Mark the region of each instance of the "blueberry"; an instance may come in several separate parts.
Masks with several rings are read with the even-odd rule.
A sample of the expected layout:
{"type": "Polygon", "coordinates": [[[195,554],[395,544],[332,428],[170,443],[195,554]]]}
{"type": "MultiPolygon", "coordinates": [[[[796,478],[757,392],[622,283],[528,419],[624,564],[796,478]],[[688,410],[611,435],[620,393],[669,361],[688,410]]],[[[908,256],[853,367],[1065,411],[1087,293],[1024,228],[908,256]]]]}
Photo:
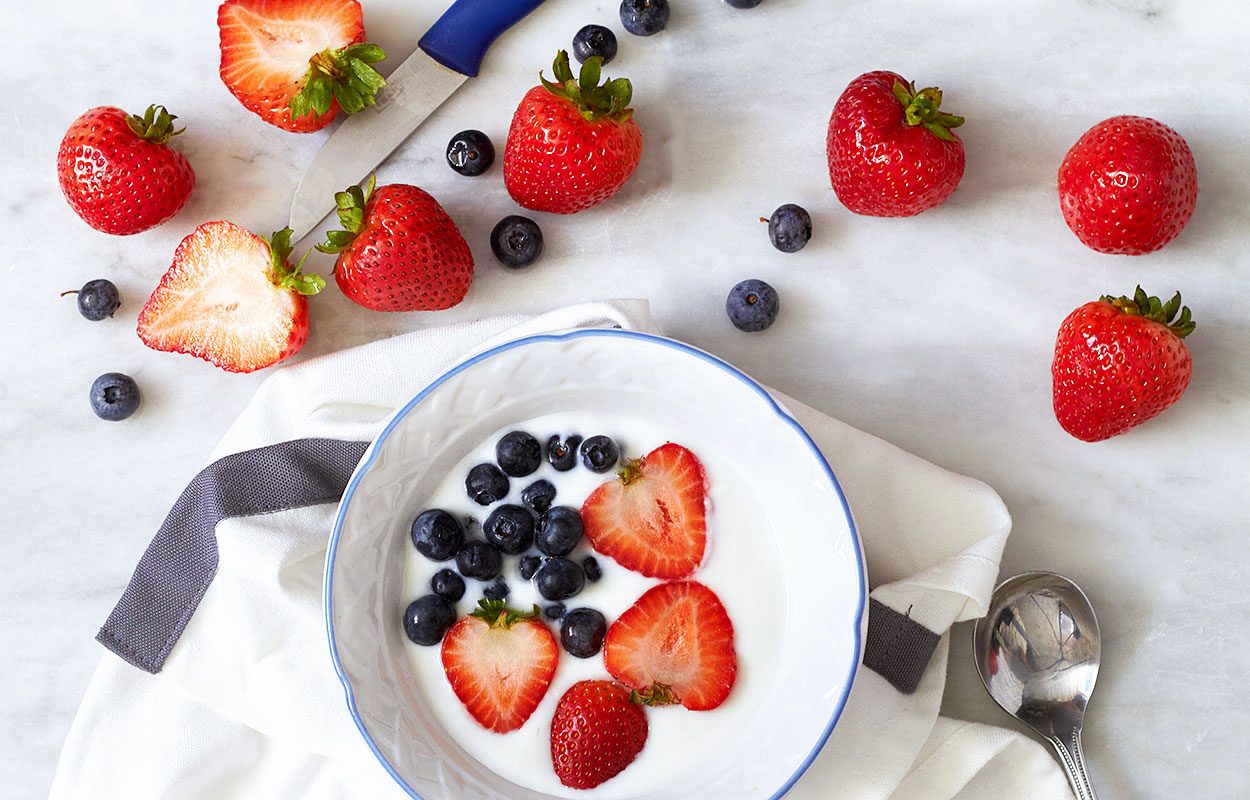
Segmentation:
{"type": "Polygon", "coordinates": [[[464,531],[460,521],[447,512],[439,509],[429,509],[417,516],[411,527],[411,539],[418,552],[432,561],[445,561],[455,556],[464,541],[464,531]]]}
{"type": "Polygon", "coordinates": [[[494,509],[483,524],[483,532],[487,541],[505,554],[516,555],[528,550],[534,539],[534,518],[530,511],[518,505],[506,504],[494,509]]]}
{"type": "Polygon", "coordinates": [[[556,495],[556,489],[550,481],[541,479],[524,488],[521,494],[522,502],[534,511],[540,514],[545,513],[550,507],[556,495]]]}
{"type": "Polygon", "coordinates": [[[63,292],[62,296],[69,294],[77,294],[77,307],[81,316],[91,321],[100,321],[111,317],[120,306],[120,299],[117,287],[110,281],[106,279],[95,279],[87,282],[80,290],[63,292]]]}
{"type": "Polygon", "coordinates": [[[527,433],[520,431],[513,431],[503,436],[496,446],[496,460],[503,472],[512,477],[524,477],[536,471],[542,463],[542,449],[537,439],[527,433]]]}
{"type": "Polygon", "coordinates": [[[566,607],[564,603],[556,602],[545,607],[544,612],[546,617],[553,620],[560,619],[566,612],[566,607]]]}
{"type": "Polygon", "coordinates": [[[500,574],[502,567],[502,554],[497,548],[488,542],[477,540],[473,540],[465,543],[456,556],[456,562],[459,572],[466,577],[484,581],[492,579],[500,574]]]}
{"type": "Polygon", "coordinates": [[[768,221],[768,233],[772,245],[781,252],[791,253],[802,250],[812,236],[812,222],[809,213],[800,206],[793,204],[785,204],[776,209],[768,221]]]}
{"type": "Polygon", "coordinates": [[[759,5],[763,0],[725,0],[726,3],[732,7],[740,9],[744,9],[753,8],[759,5]]]}
{"type": "Polygon", "coordinates": [[[539,551],[550,556],[564,556],[573,550],[583,537],[583,523],[579,512],[570,506],[552,507],[540,520],[535,538],[535,543],[539,551]]]}
{"type": "Polygon", "coordinates": [[[582,437],[578,435],[571,435],[561,439],[560,435],[554,435],[549,438],[546,448],[546,456],[549,463],[558,471],[567,471],[573,469],[576,464],[577,451],[582,441],[582,437]]]}
{"type": "Polygon", "coordinates": [[[486,506],[504,498],[509,493],[509,480],[495,464],[479,464],[470,470],[465,482],[466,490],[469,497],[480,505],[486,506]]]}
{"type": "Polygon", "coordinates": [[[595,582],[599,580],[602,576],[602,571],[597,559],[593,556],[586,556],[582,562],[582,568],[588,581],[595,582]]]}
{"type": "Polygon", "coordinates": [[[531,555],[527,555],[519,559],[518,566],[519,574],[522,579],[527,581],[531,580],[541,565],[542,559],[537,556],[531,555]]]}
{"type": "Polygon", "coordinates": [[[664,29],[670,18],[670,9],[668,0],[622,0],[619,12],[622,24],[629,33],[640,36],[650,36],[664,29]]]}
{"type": "Polygon", "coordinates": [[[576,608],[563,615],[560,626],[560,641],[566,651],[577,658],[589,658],[597,654],[602,647],[607,629],[606,619],[599,611],[588,608],[576,608]]]}
{"type": "Polygon", "coordinates": [[[618,44],[615,34],[609,29],[600,25],[590,24],[580,29],[574,37],[572,42],[573,54],[579,62],[585,62],[589,57],[597,56],[601,58],[603,66],[612,61],[618,51],[618,44]]]}
{"type": "Polygon", "coordinates": [[[509,595],[510,591],[509,587],[504,579],[500,578],[493,583],[487,586],[483,592],[485,598],[491,600],[503,600],[509,595]]]}
{"type": "Polygon", "coordinates": [[[455,172],[465,176],[476,176],[485,172],[492,166],[495,156],[495,149],[489,137],[481,131],[469,129],[455,134],[449,142],[446,153],[447,162],[455,172]]]}
{"type": "Polygon", "coordinates": [[[108,421],[121,421],[131,416],[140,405],[141,397],[138,386],[132,378],[122,373],[110,372],[100,376],[92,383],[89,396],[92,409],[99,418],[108,421]]]}
{"type": "Polygon", "coordinates": [[[460,601],[465,592],[465,581],[458,573],[450,569],[441,569],[432,576],[430,583],[430,588],[434,593],[443,597],[452,602],[460,601]]]}
{"type": "Polygon", "coordinates": [[[537,223],[530,219],[519,215],[510,215],[499,221],[492,230],[490,237],[491,248],[496,257],[504,266],[515,269],[527,267],[539,258],[543,249],[543,234],[537,223]]]}
{"type": "Polygon", "coordinates": [[[431,646],[441,642],[447,631],[456,622],[456,613],[452,604],[444,597],[434,594],[421,596],[411,603],[404,613],[403,622],[405,631],[409,639],[418,645],[431,646]]]}
{"type": "Polygon", "coordinates": [[[620,456],[619,446],[608,436],[598,435],[585,440],[582,444],[580,450],[583,463],[587,468],[596,473],[604,473],[610,471],[616,464],[620,456]]]}
{"type": "Polygon", "coordinates": [[[583,572],[577,564],[564,558],[550,558],[544,562],[535,575],[534,580],[540,595],[546,600],[565,600],[578,594],[584,586],[585,580],[583,572]]]}
{"type": "Polygon", "coordinates": [[[754,332],[765,330],[773,324],[779,312],[779,299],[775,290],[768,284],[759,280],[751,279],[740,282],[732,289],[726,301],[726,311],[732,323],[741,331],[754,332]]]}

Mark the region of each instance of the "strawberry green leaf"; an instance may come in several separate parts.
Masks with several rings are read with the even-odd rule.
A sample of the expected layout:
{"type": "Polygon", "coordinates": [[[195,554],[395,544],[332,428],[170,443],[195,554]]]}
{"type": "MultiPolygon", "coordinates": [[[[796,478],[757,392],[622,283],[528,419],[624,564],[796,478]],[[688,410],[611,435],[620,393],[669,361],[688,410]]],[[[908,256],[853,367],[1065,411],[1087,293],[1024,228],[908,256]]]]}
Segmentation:
{"type": "Polygon", "coordinates": [[[334,197],[337,215],[343,230],[330,230],[326,232],[326,240],[314,246],[318,251],[326,253],[339,253],[348,247],[363,228],[367,203],[376,186],[376,176],[371,174],[367,180],[363,189],[358,185],[351,186],[343,191],[336,192],[334,197]]]}
{"type": "Polygon", "coordinates": [[[165,144],[171,137],[181,134],[186,128],[174,129],[173,121],[179,117],[168,113],[165,107],[160,105],[150,105],[142,116],[136,115],[131,115],[126,118],[127,125],[135,135],[147,141],[158,144],[165,144]]]}
{"type": "Polygon", "coordinates": [[[318,275],[302,272],[302,268],[309,255],[309,251],[292,267],[288,260],[292,250],[291,240],[292,229],[288,227],[274,232],[268,241],[272,260],[270,279],[276,286],[294,291],[302,295],[315,295],[326,286],[325,279],[318,275]]]}
{"type": "Polygon", "coordinates": [[[1172,298],[1164,304],[1158,297],[1149,295],[1138,285],[1132,297],[1103,295],[1100,299],[1112,305],[1123,313],[1132,316],[1138,316],[1166,326],[1178,337],[1182,339],[1192,333],[1197,325],[1192,321],[1190,309],[1182,305],[1181,292],[1176,292],[1172,298]]]}
{"type": "Polygon", "coordinates": [[[608,118],[621,122],[629,119],[634,111],[628,107],[632,97],[632,85],[628,79],[620,78],[606,80],[601,86],[602,70],[602,58],[592,56],[582,65],[579,76],[574,78],[566,51],[560,50],[553,64],[553,74],[557,82],[548,81],[540,71],[540,81],[549,93],[571,101],[584,119],[592,123],[608,118]]]}
{"type": "Polygon", "coordinates": [[[289,104],[293,118],[297,119],[308,114],[325,114],[330,108],[333,100],[337,100],[340,107],[349,115],[374,104],[377,91],[386,85],[386,80],[370,65],[386,58],[384,51],[373,43],[362,43],[349,46],[340,50],[327,49],[316,54],[309,60],[309,68],[300,91],[292,97],[289,104]]]}
{"type": "Polygon", "coordinates": [[[963,125],[965,121],[961,116],[946,113],[939,111],[943,96],[941,90],[935,87],[929,87],[916,91],[914,85],[910,86],[896,80],[892,87],[893,95],[903,107],[904,123],[909,126],[921,126],[939,139],[955,142],[956,138],[949,129],[963,125]]]}
{"type": "Polygon", "coordinates": [[[539,614],[539,607],[535,604],[531,611],[521,611],[509,608],[504,600],[493,600],[484,598],[479,601],[478,608],[471,612],[469,616],[482,620],[492,627],[510,628],[519,621],[537,618],[539,614]]]}

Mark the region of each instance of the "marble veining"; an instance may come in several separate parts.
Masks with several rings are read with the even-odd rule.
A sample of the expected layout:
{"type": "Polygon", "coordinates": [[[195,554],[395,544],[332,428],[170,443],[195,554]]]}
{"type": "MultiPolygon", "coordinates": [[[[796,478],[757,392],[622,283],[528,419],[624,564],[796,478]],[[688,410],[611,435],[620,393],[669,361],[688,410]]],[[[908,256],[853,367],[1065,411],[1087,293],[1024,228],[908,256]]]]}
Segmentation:
{"type": "MultiPolygon", "coordinates": [[[[477,279],[463,306],[435,314],[380,315],[353,306],[333,287],[313,302],[313,332],[302,358],[428,326],[612,295],[648,297],[665,332],[731,360],[762,381],[950,469],[984,479],[1001,492],[1016,520],[1003,572],[1049,567],[1083,584],[1098,611],[1107,644],[1084,741],[1095,783],[1109,797],[1226,797],[1241,789],[1250,747],[1244,675],[1250,673],[1247,528],[1250,485],[1250,317],[1243,302],[1250,195],[1250,106],[1243,102],[1250,5],[1224,0],[948,0],[765,0],[756,10],[737,11],[713,0],[675,0],[670,30],[644,41],[621,33],[612,0],[552,0],[497,43],[482,72],[380,169],[379,181],[412,181],[434,193],[458,222],[478,259],[477,279]],[[486,238],[497,219],[513,211],[497,168],[480,179],[461,179],[440,162],[447,138],[462,127],[481,127],[501,149],[515,102],[587,22],[609,23],[621,35],[621,53],[606,73],[631,77],[646,145],[638,175],[615,201],[571,219],[537,215],[548,244],[541,263],[520,274],[500,268],[486,238]],[[1062,433],[1051,415],[1048,371],[1055,330],[1068,311],[1097,294],[1129,292],[1139,282],[1156,294],[1181,289],[1196,318],[1193,385],[1178,406],[1139,431],[1099,445],[1083,445],[1062,433]],[[833,101],[853,76],[884,67],[944,89],[949,110],[966,116],[967,175],[947,205],[912,220],[856,219],[832,197],[825,168],[824,129],[833,101]],[[1160,253],[1136,259],[1102,256],[1082,247],[1061,222],[1054,177],[1066,148],[1094,122],[1120,112],[1156,116],[1185,134],[1197,157],[1202,192],[1188,230],[1160,253]],[[766,335],[739,335],[722,314],[724,295],[746,276],[767,279],[782,293],[782,318],[766,335]],[[814,216],[815,238],[800,254],[774,252],[758,219],[786,201],[803,204],[814,216]]],[[[65,731],[101,649],[92,640],[152,532],[264,375],[231,376],[191,359],[145,351],[134,334],[135,317],[181,238],[200,222],[224,217],[264,233],[284,225],[292,188],[325,134],[298,136],[266,126],[240,106],[217,79],[216,3],[50,0],[9,15],[8,55],[0,65],[9,100],[0,114],[3,310],[0,314],[0,503],[8,522],[0,539],[0,635],[8,645],[0,674],[9,689],[0,727],[0,783],[13,798],[45,795],[65,731]],[[179,142],[197,170],[198,186],[186,209],[164,227],[125,239],[98,234],[75,218],[55,186],[55,150],[69,121],[92,105],[138,109],[164,102],[189,128],[179,142]],[[110,369],[133,374],[145,394],[142,411],[123,425],[98,422],[87,407],[87,386],[110,369]],[[118,282],[124,306],[110,323],[86,323],[58,293],[97,276],[118,282]]],[[[399,62],[448,0],[365,0],[367,27],[399,62]]],[[[954,716],[1007,725],[976,680],[967,626],[956,631],[945,712],[954,716]]],[[[331,259],[314,253],[312,265],[328,271],[331,259]]]]}

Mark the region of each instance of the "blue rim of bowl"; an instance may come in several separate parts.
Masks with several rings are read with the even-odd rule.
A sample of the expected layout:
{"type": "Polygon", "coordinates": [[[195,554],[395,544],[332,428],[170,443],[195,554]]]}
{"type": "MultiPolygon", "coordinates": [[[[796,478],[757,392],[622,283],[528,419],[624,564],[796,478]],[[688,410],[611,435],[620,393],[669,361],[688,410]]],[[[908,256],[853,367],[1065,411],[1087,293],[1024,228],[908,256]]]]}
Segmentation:
{"type": "Polygon", "coordinates": [[[855,650],[853,664],[829,722],[808,755],[791,776],[768,800],[779,800],[791,790],[822,750],[843,712],[862,657],[862,629],[866,592],[865,566],[858,532],[843,490],[832,468],[808,432],[760,384],[740,370],[715,356],[685,343],[655,335],[620,329],[579,329],[563,333],[541,334],[518,338],[477,354],[453,367],[429,384],[392,417],[368,449],[365,459],[357,466],[346,487],[337,511],[328,547],[324,579],[323,603],[329,648],[334,668],[344,689],[349,713],[367,745],[382,766],[408,795],[416,800],[424,800],[399,774],[377,745],[364,723],[357,708],[351,683],[341,663],[336,646],[333,618],[333,568],[347,508],[360,480],[372,464],[380,446],[409,412],[450,378],[467,369],[498,354],[539,342],[557,342],[590,337],[624,338],[649,342],[687,353],[720,368],[756,392],[780,418],[794,429],[807,445],[828,477],[842,506],[855,549],[859,597],[854,634],[855,650]]]}

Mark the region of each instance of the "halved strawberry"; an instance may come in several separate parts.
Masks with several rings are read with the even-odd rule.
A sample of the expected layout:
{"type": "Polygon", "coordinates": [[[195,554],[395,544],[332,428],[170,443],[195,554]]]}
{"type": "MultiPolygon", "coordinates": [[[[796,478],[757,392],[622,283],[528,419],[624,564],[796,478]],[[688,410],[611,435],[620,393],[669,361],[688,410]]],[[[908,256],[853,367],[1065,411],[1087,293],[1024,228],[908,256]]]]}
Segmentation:
{"type": "Polygon", "coordinates": [[[140,313],[136,332],[148,348],[190,354],[231,372],[249,372],[275,364],[295,354],[308,338],[309,326],[306,294],[314,294],[326,285],[323,277],[301,273],[302,260],[293,267],[289,262],[291,229],[275,232],[270,242],[226,220],[201,224],[179,244],[170,267],[140,313]]]}
{"type": "Polygon", "coordinates": [[[447,633],[442,644],[442,662],[452,689],[474,719],[485,728],[498,733],[507,733],[521,727],[542,700],[554,675],[559,653],[555,638],[545,624],[539,621],[537,605],[532,612],[521,612],[507,608],[505,601],[483,599],[472,614],[456,623],[447,633]]]}
{"type": "Polygon", "coordinates": [[[722,603],[712,590],[697,582],[683,581],[658,585],[645,593],[610,626],[605,640],[604,657],[606,667],[613,676],[636,692],[637,699],[650,705],[680,704],[691,710],[710,710],[722,704],[728,696],[736,680],[736,660],[733,625],[722,603]]]}
{"type": "Polygon", "coordinates": [[[648,733],[646,714],[640,703],[634,701],[630,692],[614,682],[603,680],[584,680],[572,685],[560,699],[552,720],[550,739],[553,768],[563,785],[578,789],[591,789],[617,775],[632,763],[645,745],[648,733]]]}
{"type": "Polygon", "coordinates": [[[288,131],[309,132],[325,127],[334,119],[340,107],[349,114],[374,104],[374,95],[386,82],[372,66],[386,56],[379,46],[365,42],[362,10],[358,0],[226,0],[218,10],[221,59],[219,72],[224,83],[242,104],[267,122],[288,131]]]}
{"type": "Polygon", "coordinates": [[[672,579],[689,576],[702,562],[706,545],[706,504],[707,482],[702,464],[688,449],[668,442],[640,459],[627,461],[616,480],[601,484],[585,502],[582,511],[585,533],[594,548],[627,568],[651,577],[672,579]]]}

